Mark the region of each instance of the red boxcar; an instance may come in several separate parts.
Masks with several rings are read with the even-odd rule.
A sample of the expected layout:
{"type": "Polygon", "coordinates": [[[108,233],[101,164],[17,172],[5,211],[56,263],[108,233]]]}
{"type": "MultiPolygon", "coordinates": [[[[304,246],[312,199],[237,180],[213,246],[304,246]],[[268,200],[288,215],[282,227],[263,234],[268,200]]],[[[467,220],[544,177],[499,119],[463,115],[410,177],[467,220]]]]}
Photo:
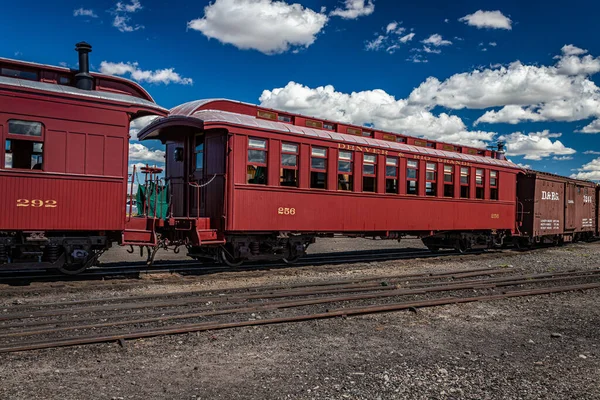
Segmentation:
{"type": "Polygon", "coordinates": [[[592,238],[596,230],[596,186],[593,182],[582,181],[546,173],[534,171],[527,171],[527,173],[519,176],[517,183],[518,217],[520,240],[516,241],[520,245],[528,245],[541,242],[556,243],[592,238]]]}
{"type": "MultiPolygon", "coordinates": [[[[495,152],[409,138],[401,135],[305,117],[226,100],[202,100],[175,107],[169,115],[140,132],[140,140],[159,139],[167,146],[166,178],[169,183],[173,201],[170,212],[173,218],[197,217],[209,219],[214,242],[227,243],[224,250],[227,261],[283,256],[293,258],[301,254],[316,234],[335,233],[388,237],[399,237],[406,234],[419,234],[430,248],[455,247],[460,250],[497,245],[515,230],[516,201],[516,175],[522,170],[495,152]]],[[[193,251],[200,255],[210,248],[197,240],[193,251]]]]}
{"type": "Polygon", "coordinates": [[[76,271],[89,264],[114,240],[119,240],[125,227],[125,210],[128,169],[129,124],[131,119],[150,114],[165,115],[167,111],[156,105],[148,93],[137,84],[123,79],[97,74],[89,74],[87,54],[92,48],[81,42],[78,46],[81,70],[77,71],[43,65],[0,59],[0,138],[4,151],[0,152],[0,229],[0,264],[10,261],[44,262],[48,265],[68,264],[65,270],[76,271]]]}

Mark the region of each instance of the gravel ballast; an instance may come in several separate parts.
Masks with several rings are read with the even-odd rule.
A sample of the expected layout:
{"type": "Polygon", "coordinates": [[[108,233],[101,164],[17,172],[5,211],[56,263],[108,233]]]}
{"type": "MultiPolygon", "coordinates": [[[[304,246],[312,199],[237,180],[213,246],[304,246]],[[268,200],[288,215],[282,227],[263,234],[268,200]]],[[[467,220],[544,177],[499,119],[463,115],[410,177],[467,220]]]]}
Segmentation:
{"type": "MultiPolygon", "coordinates": [[[[599,325],[598,290],[585,291],[420,309],[415,312],[399,312],[160,337],[126,342],[124,348],[114,343],[34,351],[0,355],[0,399],[370,399],[600,399],[599,325]]],[[[86,282],[32,284],[30,291],[0,286],[0,311],[23,304],[157,293],[305,282],[360,276],[394,275],[424,271],[445,271],[483,267],[512,267],[519,272],[534,273],[574,269],[583,270],[599,268],[600,242],[522,252],[506,251],[477,255],[353,264],[228,273],[194,277],[165,276],[139,280],[123,288],[86,282]]],[[[335,239],[317,244],[331,251],[342,251],[371,246],[368,241],[335,239]]],[[[382,249],[381,241],[372,244],[382,249]]]]}

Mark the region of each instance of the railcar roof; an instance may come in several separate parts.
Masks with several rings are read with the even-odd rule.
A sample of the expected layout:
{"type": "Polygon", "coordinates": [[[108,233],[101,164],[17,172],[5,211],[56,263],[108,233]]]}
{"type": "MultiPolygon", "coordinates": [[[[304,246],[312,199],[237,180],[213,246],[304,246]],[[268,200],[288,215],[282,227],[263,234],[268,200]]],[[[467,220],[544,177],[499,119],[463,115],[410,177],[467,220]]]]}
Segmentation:
{"type": "Polygon", "coordinates": [[[578,184],[577,183],[588,186],[597,186],[598,183],[589,180],[585,180],[563,176],[552,173],[541,171],[534,170],[530,169],[526,169],[525,172],[528,175],[533,176],[537,176],[553,178],[557,180],[569,182],[578,184]]]}
{"type": "Polygon", "coordinates": [[[8,77],[4,76],[0,76],[0,85],[12,86],[17,88],[32,89],[61,94],[73,95],[96,100],[103,100],[112,102],[116,102],[156,109],[167,112],[168,110],[151,101],[130,95],[110,92],[79,89],[75,87],[37,81],[8,77]]]}
{"type": "Polygon", "coordinates": [[[395,151],[416,153],[428,156],[435,156],[462,161],[499,166],[522,170],[519,166],[509,161],[492,158],[435,149],[376,139],[335,132],[262,119],[249,115],[219,110],[204,109],[195,112],[200,106],[215,100],[199,100],[173,108],[166,119],[159,120],[145,128],[137,135],[140,140],[156,138],[160,135],[160,126],[170,118],[187,117],[202,121],[206,125],[222,125],[238,126],[250,129],[258,129],[335,141],[355,145],[364,145],[395,151]]]}
{"type": "MultiPolygon", "coordinates": [[[[24,68],[28,71],[40,74],[46,72],[56,73],[70,77],[72,77],[79,71],[70,68],[32,62],[0,57],[0,64],[5,67],[19,69],[24,68]]],[[[140,85],[132,80],[112,75],[108,75],[95,72],[89,72],[92,77],[101,79],[106,82],[110,82],[124,85],[129,88],[139,93],[139,96],[133,96],[154,102],[154,100],[150,94],[140,85]]]]}

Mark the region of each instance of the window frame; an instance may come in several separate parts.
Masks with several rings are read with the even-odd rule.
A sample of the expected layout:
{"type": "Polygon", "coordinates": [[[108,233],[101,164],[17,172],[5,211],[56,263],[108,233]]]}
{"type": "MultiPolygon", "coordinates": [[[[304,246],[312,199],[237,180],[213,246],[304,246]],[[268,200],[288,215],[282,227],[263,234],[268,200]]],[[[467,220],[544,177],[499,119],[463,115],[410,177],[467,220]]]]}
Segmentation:
{"type": "Polygon", "coordinates": [[[460,190],[459,197],[463,199],[470,199],[470,188],[471,168],[469,167],[465,167],[461,166],[459,172],[459,182],[460,190]],[[463,175],[463,170],[467,171],[466,177],[467,177],[466,181],[468,182],[464,183],[462,179],[463,175]],[[462,196],[462,189],[463,187],[467,187],[467,196],[462,196]]]}
{"type": "Polygon", "coordinates": [[[425,195],[431,197],[436,197],[437,195],[437,179],[438,175],[437,168],[437,163],[426,162],[425,167],[425,195]],[[427,183],[431,183],[432,193],[428,193],[427,183]],[[433,179],[429,179],[427,176],[430,171],[433,171],[433,179]],[[430,169],[430,166],[433,166],[433,169],[430,169]]]}
{"type": "Polygon", "coordinates": [[[487,171],[483,168],[477,168],[476,166],[475,171],[475,199],[480,200],[484,200],[485,198],[485,171],[487,171]],[[477,181],[480,176],[481,179],[481,183],[477,183],[477,181]],[[480,198],[479,193],[481,193],[481,197],[480,198]]]}
{"type": "MultiPolygon", "coordinates": [[[[266,169],[265,176],[265,183],[250,183],[248,177],[246,177],[246,184],[255,185],[268,185],[268,164],[269,144],[269,140],[265,138],[253,137],[248,137],[247,151],[246,158],[246,172],[249,166],[258,167],[263,167],[266,169]],[[264,152],[264,156],[265,162],[263,163],[252,161],[249,160],[250,152],[251,150],[264,152]],[[256,140],[264,142],[265,145],[264,148],[254,147],[251,144],[251,140],[256,140]]],[[[257,176],[255,175],[253,179],[257,176]]]]}
{"type": "Polygon", "coordinates": [[[363,183],[362,191],[368,193],[377,193],[377,155],[373,154],[363,154],[362,177],[363,180],[362,185],[363,183]],[[374,183],[372,191],[365,191],[365,178],[372,178],[374,183]],[[365,165],[373,165],[373,173],[365,173],[365,165]],[[372,156],[373,161],[366,161],[366,158],[372,156]]]}
{"type": "Polygon", "coordinates": [[[419,160],[415,159],[406,159],[406,195],[413,196],[419,196],[419,160]],[[409,189],[411,181],[417,182],[415,184],[416,193],[409,193],[409,189]],[[415,177],[413,178],[409,177],[409,170],[415,170],[415,177]],[[409,166],[410,161],[416,163],[416,167],[409,166]]]}
{"type": "Polygon", "coordinates": [[[347,150],[339,150],[337,160],[337,179],[338,183],[337,190],[340,191],[354,191],[354,181],[353,177],[354,161],[354,152],[347,150]],[[340,176],[347,175],[348,177],[348,188],[344,190],[341,186],[340,176]],[[347,162],[350,164],[349,171],[340,171],[340,162],[347,162]],[[341,158],[342,153],[346,153],[349,154],[349,158],[341,158]]]}
{"type": "Polygon", "coordinates": [[[495,170],[490,170],[490,200],[497,201],[499,200],[499,171],[495,170]],[[496,196],[492,196],[492,192],[493,194],[495,189],[496,196]],[[495,184],[493,186],[492,184],[492,180],[495,180],[495,184]],[[494,178],[491,174],[495,174],[494,178]]]}
{"type": "Polygon", "coordinates": [[[444,164],[443,165],[444,170],[443,175],[444,197],[449,198],[454,198],[455,179],[454,177],[455,173],[455,169],[454,165],[444,164]],[[446,187],[448,186],[452,188],[452,195],[447,197],[446,192],[446,187]],[[446,181],[446,176],[450,175],[450,181],[446,181]],[[449,168],[451,172],[447,173],[447,172],[447,168],[449,168]]]}
{"type": "Polygon", "coordinates": [[[310,177],[309,186],[310,189],[323,190],[328,190],[328,178],[327,174],[329,150],[331,150],[327,147],[316,146],[310,145],[310,150],[309,179],[310,177]],[[317,188],[312,186],[312,176],[313,172],[316,173],[321,173],[325,175],[324,186],[323,188],[317,188]],[[324,160],[324,169],[313,168],[312,158],[319,158],[324,160]],[[315,155],[314,152],[315,149],[324,150],[325,154],[324,156],[320,155],[315,155]]]}
{"type": "MultiPolygon", "coordinates": [[[[38,172],[44,172],[45,168],[45,138],[46,128],[44,123],[40,121],[12,118],[6,119],[6,133],[3,142],[3,163],[0,167],[5,170],[33,171],[38,172]],[[41,157],[42,157],[41,169],[33,169],[33,167],[27,168],[6,167],[7,158],[7,154],[9,154],[6,149],[8,143],[10,142],[11,146],[10,155],[11,153],[11,164],[13,160],[12,155],[14,151],[13,144],[14,141],[23,141],[32,142],[34,145],[38,143],[42,145],[41,157]],[[29,122],[39,124],[40,128],[40,135],[38,136],[15,133],[10,133],[10,122],[12,121],[29,122]]],[[[32,151],[31,156],[38,153],[32,151]]]]}
{"type": "Polygon", "coordinates": [[[300,144],[296,143],[289,142],[285,142],[281,141],[280,164],[280,170],[281,170],[279,182],[279,186],[286,187],[299,187],[299,174],[300,148],[300,144]],[[287,169],[288,170],[292,170],[296,171],[296,180],[295,185],[282,185],[283,175],[283,171],[287,169]],[[294,155],[296,160],[295,166],[283,165],[283,157],[285,154],[294,155]],[[296,148],[295,152],[287,150],[283,150],[285,145],[291,146],[295,146],[296,148]]]}
{"type": "Polygon", "coordinates": [[[398,194],[400,189],[399,180],[400,168],[399,161],[399,157],[390,156],[386,156],[385,161],[385,183],[386,181],[385,190],[385,194],[398,194]],[[388,180],[395,180],[395,191],[393,192],[388,191],[388,180]],[[395,176],[388,175],[388,167],[394,168],[395,176]],[[395,163],[390,164],[389,161],[394,159],[395,163]]]}

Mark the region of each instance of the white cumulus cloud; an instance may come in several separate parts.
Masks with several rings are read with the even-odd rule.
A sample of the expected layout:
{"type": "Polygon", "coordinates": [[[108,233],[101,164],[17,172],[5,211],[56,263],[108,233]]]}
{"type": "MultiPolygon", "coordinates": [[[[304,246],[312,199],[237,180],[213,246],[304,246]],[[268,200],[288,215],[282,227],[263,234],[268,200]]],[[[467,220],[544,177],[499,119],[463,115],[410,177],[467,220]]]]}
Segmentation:
{"type": "Polygon", "coordinates": [[[410,33],[398,39],[402,43],[406,43],[410,41],[414,38],[415,34],[416,33],[410,33]]]}
{"type": "Polygon", "coordinates": [[[582,55],[587,53],[589,51],[580,48],[571,44],[567,45],[564,45],[561,49],[562,53],[567,56],[576,55],[582,55]]]}
{"type": "Polygon", "coordinates": [[[515,132],[508,135],[499,136],[499,139],[506,142],[507,151],[507,155],[512,156],[524,156],[524,159],[531,160],[540,160],[552,156],[562,156],[571,155],[577,153],[574,149],[566,147],[558,140],[553,141],[550,139],[560,137],[561,133],[551,133],[547,130],[525,134],[521,132],[515,132]]]}
{"type": "Polygon", "coordinates": [[[436,47],[441,46],[451,45],[453,43],[452,42],[448,40],[444,40],[441,35],[437,34],[432,34],[431,36],[426,39],[422,41],[422,43],[431,45],[436,47]]]}
{"type": "Polygon", "coordinates": [[[356,19],[363,16],[367,16],[373,13],[375,8],[373,0],[344,0],[344,8],[337,8],[333,10],[330,14],[330,16],[336,16],[340,17],[344,19],[356,19]]]}
{"type": "Polygon", "coordinates": [[[376,33],[374,39],[365,42],[365,50],[374,51],[384,50],[388,53],[392,54],[401,47],[401,45],[411,41],[415,35],[414,31],[403,36],[407,29],[401,26],[402,22],[392,21],[385,26],[382,30],[383,33],[376,33]]]}
{"type": "Polygon", "coordinates": [[[188,21],[187,28],[199,31],[207,37],[216,39],[223,43],[230,44],[240,49],[254,49],[266,54],[279,54],[298,47],[308,47],[315,42],[317,34],[321,32],[329,19],[325,14],[316,12],[299,4],[289,4],[283,1],[261,0],[216,0],[204,8],[204,17],[188,21]]]}
{"type": "Polygon", "coordinates": [[[597,158],[583,165],[578,171],[578,172],[571,175],[572,178],[587,180],[591,180],[600,181],[600,158],[597,158]]]}
{"type": "Polygon", "coordinates": [[[498,10],[494,11],[487,11],[479,10],[474,13],[467,15],[459,19],[459,21],[464,22],[470,26],[474,26],[480,29],[483,28],[512,30],[512,23],[511,19],[502,14],[502,12],[498,10]]]}
{"type": "Polygon", "coordinates": [[[135,13],[143,8],[139,0],[131,0],[131,3],[117,2],[114,10],[112,13],[114,14],[113,27],[117,28],[121,32],[131,32],[139,30],[144,29],[144,26],[139,24],[130,24],[131,18],[129,14],[135,13]]]}
{"type": "Polygon", "coordinates": [[[131,2],[129,3],[117,2],[116,7],[116,11],[118,12],[122,12],[133,13],[138,11],[143,8],[139,0],[131,0],[131,2]]]}
{"type": "Polygon", "coordinates": [[[100,65],[100,72],[109,75],[115,75],[119,76],[128,75],[132,79],[140,82],[157,83],[162,83],[166,85],[171,83],[187,85],[192,85],[194,81],[190,78],[184,78],[172,68],[168,68],[155,70],[141,70],[137,62],[129,62],[125,63],[121,62],[117,63],[102,61],[100,65]]]}
{"type": "Polygon", "coordinates": [[[73,16],[78,17],[76,16],[81,16],[94,18],[98,18],[98,16],[92,9],[88,9],[80,8],[73,11],[73,16]]]}
{"type": "Polygon", "coordinates": [[[165,152],[162,150],[152,150],[140,143],[129,143],[129,158],[130,160],[150,162],[155,162],[164,163],[165,159],[165,152]]]}
{"type": "Polygon", "coordinates": [[[393,96],[380,89],[355,92],[349,94],[336,91],[334,87],[330,85],[312,88],[290,81],[285,87],[271,90],[265,90],[260,97],[260,102],[262,106],[283,110],[360,125],[368,124],[380,129],[467,145],[484,146],[486,142],[492,140],[496,133],[480,131],[469,131],[459,117],[442,113],[435,115],[424,107],[412,105],[405,99],[398,100],[393,96]]]}
{"type": "Polygon", "coordinates": [[[582,133],[593,134],[600,133],[600,119],[596,119],[589,124],[587,125],[579,131],[578,132],[582,133]]]}

